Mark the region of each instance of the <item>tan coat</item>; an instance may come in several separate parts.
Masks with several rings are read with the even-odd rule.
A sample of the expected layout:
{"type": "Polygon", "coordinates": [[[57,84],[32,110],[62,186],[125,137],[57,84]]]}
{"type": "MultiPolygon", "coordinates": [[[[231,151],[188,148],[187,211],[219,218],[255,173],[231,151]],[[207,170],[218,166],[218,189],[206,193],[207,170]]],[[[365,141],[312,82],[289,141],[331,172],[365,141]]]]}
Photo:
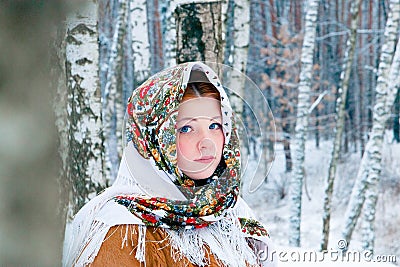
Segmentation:
{"type": "MultiPolygon", "coordinates": [[[[114,226],[109,230],[96,258],[93,263],[88,266],[95,267],[114,267],[128,267],[145,266],[135,258],[138,233],[137,225],[130,225],[129,233],[134,233],[128,238],[130,239],[122,248],[122,242],[124,235],[125,237],[126,226],[114,226]]],[[[195,267],[196,265],[192,264],[185,258],[180,261],[175,262],[171,254],[171,248],[167,239],[167,233],[162,228],[147,227],[146,236],[145,258],[146,258],[146,267],[179,267],[184,266],[195,267]]],[[[209,257],[210,266],[219,266],[213,254],[205,252],[209,257]]]]}

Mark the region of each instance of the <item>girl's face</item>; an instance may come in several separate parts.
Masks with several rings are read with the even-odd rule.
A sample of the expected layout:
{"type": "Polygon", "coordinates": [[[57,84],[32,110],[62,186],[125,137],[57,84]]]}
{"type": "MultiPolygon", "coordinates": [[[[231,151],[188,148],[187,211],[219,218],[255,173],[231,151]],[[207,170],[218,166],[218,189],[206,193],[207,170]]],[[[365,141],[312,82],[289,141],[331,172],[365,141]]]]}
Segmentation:
{"type": "Polygon", "coordinates": [[[179,168],[188,176],[193,179],[204,179],[210,177],[217,167],[221,159],[224,142],[224,137],[222,129],[222,119],[220,103],[218,100],[207,97],[198,97],[182,102],[179,107],[178,111],[177,126],[177,136],[176,140],[177,144],[177,163],[179,168]]]}

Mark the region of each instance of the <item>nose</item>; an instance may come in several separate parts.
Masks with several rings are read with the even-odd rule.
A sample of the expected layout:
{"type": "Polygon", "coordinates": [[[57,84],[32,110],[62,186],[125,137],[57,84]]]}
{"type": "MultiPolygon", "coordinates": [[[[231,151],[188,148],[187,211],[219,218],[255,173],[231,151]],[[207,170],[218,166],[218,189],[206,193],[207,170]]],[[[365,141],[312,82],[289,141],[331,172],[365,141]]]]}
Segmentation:
{"type": "Polygon", "coordinates": [[[198,142],[198,149],[201,151],[206,149],[208,150],[212,150],[215,146],[214,142],[209,138],[207,137],[203,138],[198,142]]]}
{"type": "Polygon", "coordinates": [[[215,138],[215,134],[213,134],[213,131],[209,129],[209,121],[206,121],[206,124],[201,127],[198,128],[197,142],[197,146],[200,153],[200,154],[205,155],[215,155],[217,146],[215,138]]]}
{"type": "Polygon", "coordinates": [[[214,141],[212,139],[208,138],[204,138],[198,142],[198,149],[201,156],[215,156],[216,154],[216,145],[214,141]]]}

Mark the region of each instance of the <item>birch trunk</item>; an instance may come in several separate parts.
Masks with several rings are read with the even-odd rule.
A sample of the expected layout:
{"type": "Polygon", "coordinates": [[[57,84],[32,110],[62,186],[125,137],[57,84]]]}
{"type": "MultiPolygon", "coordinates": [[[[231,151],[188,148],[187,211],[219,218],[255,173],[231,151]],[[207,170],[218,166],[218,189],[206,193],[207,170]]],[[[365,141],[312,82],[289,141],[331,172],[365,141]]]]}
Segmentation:
{"type": "Polygon", "coordinates": [[[162,30],[163,23],[162,14],[160,11],[164,9],[163,4],[167,4],[160,0],[153,0],[149,1],[146,1],[147,5],[147,20],[148,24],[147,27],[149,43],[151,53],[150,62],[150,73],[155,73],[161,70],[164,66],[164,61],[163,49],[161,49],[163,46],[163,40],[162,36],[163,28],[162,30]]]}
{"type": "Polygon", "coordinates": [[[115,19],[118,13],[118,6],[116,1],[98,0],[98,21],[99,43],[99,62],[100,68],[99,70],[100,86],[103,98],[104,93],[104,89],[107,83],[108,65],[110,56],[110,49],[115,26],[115,19]]]}
{"type": "MultiPolygon", "coordinates": [[[[388,91],[388,84],[389,70],[395,49],[396,40],[398,33],[400,17],[400,0],[391,0],[390,5],[391,9],[388,18],[385,29],[385,40],[382,48],[378,72],[378,77],[376,89],[376,100],[373,112],[373,127],[370,133],[370,138],[366,146],[366,150],[363,156],[347,209],[346,211],[344,228],[342,234],[343,238],[349,243],[366,197],[366,189],[373,190],[368,193],[368,208],[372,209],[370,213],[366,208],[366,221],[369,225],[368,227],[372,232],[370,237],[365,238],[371,240],[373,237],[373,222],[375,217],[374,212],[377,198],[376,193],[381,167],[381,152],[386,120],[387,120],[390,108],[393,104],[395,91],[392,84],[388,91]]],[[[398,76],[393,78],[393,82],[398,81],[398,76]]],[[[394,69],[390,75],[393,75],[394,69]]]]}
{"type": "MultiPolygon", "coordinates": [[[[165,13],[163,13],[163,24],[165,25],[163,30],[164,34],[163,39],[163,46],[164,52],[163,50],[164,60],[164,68],[167,68],[176,65],[178,57],[177,54],[177,34],[176,29],[177,29],[175,17],[175,11],[178,6],[185,3],[189,2],[185,0],[173,0],[171,1],[166,1],[165,6],[164,4],[165,13]]],[[[212,3],[212,2],[220,4],[220,1],[206,0],[194,0],[190,1],[191,4],[200,3],[212,3]]],[[[218,52],[222,54],[222,51],[218,52]]],[[[217,60],[213,60],[214,63],[217,60]]],[[[220,22],[222,18],[221,16],[220,22]]]]}
{"type": "MultiPolygon", "coordinates": [[[[368,74],[362,66],[368,66],[369,64],[370,56],[359,55],[353,60],[357,63],[353,65],[353,73],[357,75],[353,75],[355,87],[353,91],[354,92],[353,97],[350,96],[354,102],[354,117],[352,126],[354,133],[355,138],[354,147],[356,153],[359,147],[359,143],[362,139],[362,134],[361,127],[363,104],[364,102],[362,98],[363,97],[364,87],[368,87],[368,74]]],[[[360,18],[359,27],[363,29],[367,28],[371,29],[368,24],[368,18],[367,16],[369,12],[368,7],[371,4],[365,1],[360,6],[359,16],[360,18]]],[[[365,44],[371,43],[367,39],[368,35],[364,34],[358,37],[358,43],[355,48],[358,50],[364,49],[365,44]]],[[[353,20],[353,16],[351,15],[351,16],[353,20]]]]}
{"type": "MultiPolygon", "coordinates": [[[[374,109],[374,121],[370,136],[371,140],[371,149],[367,151],[370,155],[370,159],[368,178],[368,184],[364,209],[362,246],[364,250],[370,251],[374,252],[375,228],[375,224],[376,205],[378,198],[378,186],[380,181],[382,166],[382,150],[385,125],[390,116],[390,111],[393,105],[397,93],[400,87],[400,39],[397,44],[396,50],[390,70],[390,73],[386,82],[386,88],[382,88],[382,92],[377,90],[376,101],[374,109]]],[[[400,1],[397,0],[397,3],[391,2],[393,11],[400,15],[400,1]]],[[[400,16],[397,16],[397,20],[399,20],[400,16]]]]}
{"type": "Polygon", "coordinates": [[[148,32],[147,13],[147,7],[146,0],[142,0],[138,1],[137,0],[133,1],[130,1],[130,25],[132,29],[132,44],[134,67],[134,78],[137,82],[134,84],[141,84],[145,79],[149,77],[150,71],[150,48],[148,32]]]}
{"type": "Polygon", "coordinates": [[[164,58],[163,63],[164,61],[164,68],[167,68],[176,65],[176,24],[174,14],[176,8],[179,3],[183,1],[179,0],[165,1],[165,10],[163,22],[165,28],[163,29],[164,34],[163,39],[164,44],[163,46],[164,50],[163,52],[164,58]]]}
{"type": "Polygon", "coordinates": [[[104,150],[103,146],[101,105],[101,95],[99,85],[99,75],[98,62],[99,54],[97,24],[97,3],[92,1],[87,1],[85,5],[78,11],[67,18],[66,55],[66,74],[68,91],[67,112],[68,119],[67,123],[68,133],[68,153],[66,161],[68,164],[66,172],[67,179],[72,185],[72,190],[69,196],[68,215],[69,217],[75,213],[88,201],[107,186],[106,180],[102,171],[104,150]]]}
{"type": "Polygon", "coordinates": [[[122,49],[127,20],[127,0],[119,0],[118,14],[111,46],[106,83],[104,91],[102,107],[105,150],[105,157],[104,172],[106,175],[107,180],[112,181],[115,179],[118,170],[118,166],[122,153],[122,129],[125,109],[122,104],[122,89],[120,76],[122,67],[122,49]]]}
{"type": "MultiPolygon", "coordinates": [[[[132,0],[128,0],[128,5],[127,24],[125,33],[125,37],[123,40],[123,45],[122,49],[123,53],[122,72],[121,70],[122,80],[122,102],[123,108],[121,112],[125,113],[121,115],[125,117],[126,108],[124,108],[128,100],[132,93],[132,90],[137,87],[137,82],[134,70],[135,70],[134,63],[136,56],[137,56],[134,51],[134,45],[133,40],[137,37],[133,35],[132,14],[132,0]]],[[[122,130],[123,136],[121,146],[122,144],[122,150],[125,145],[125,135],[124,137],[125,129],[125,125],[122,125],[123,129],[122,130]]],[[[143,12],[147,11],[142,8],[143,12]]],[[[140,34],[146,34],[146,32],[140,34]]]]}
{"type": "MultiPolygon", "coordinates": [[[[58,151],[60,159],[59,177],[60,193],[61,198],[60,205],[60,211],[64,216],[68,213],[71,217],[73,214],[72,205],[69,205],[69,195],[72,185],[71,181],[67,178],[69,146],[69,128],[67,112],[68,97],[67,94],[68,90],[67,88],[65,62],[66,64],[66,40],[65,36],[66,32],[66,24],[60,25],[56,32],[56,36],[54,44],[55,55],[57,62],[55,62],[52,75],[52,80],[57,82],[53,85],[57,88],[56,94],[54,94],[53,106],[55,117],[55,123],[58,134],[58,151]]],[[[66,222],[65,217],[62,222],[66,222]]]]}
{"type": "Polygon", "coordinates": [[[227,65],[227,61],[228,57],[226,53],[227,53],[227,41],[229,41],[229,22],[232,16],[228,16],[229,4],[232,0],[221,0],[221,23],[222,21],[221,28],[221,39],[223,50],[223,58],[222,63],[227,65]]]}
{"type": "MultiPolygon", "coordinates": [[[[69,165],[68,159],[69,153],[69,119],[67,114],[68,96],[66,69],[66,23],[60,23],[55,32],[56,34],[53,45],[54,61],[52,61],[52,79],[51,88],[56,88],[56,92],[52,101],[55,118],[55,124],[58,134],[58,153],[60,162],[58,172],[59,199],[58,204],[58,210],[56,214],[59,218],[58,222],[59,236],[63,237],[67,224],[69,224],[74,213],[72,196],[73,184],[68,175],[69,165]]],[[[48,161],[42,165],[48,167],[48,161]]],[[[48,230],[48,225],[46,225],[46,233],[48,230]]]]}
{"type": "Polygon", "coordinates": [[[395,100],[394,105],[394,109],[393,114],[394,112],[393,123],[393,140],[397,142],[398,143],[400,143],[400,91],[398,91],[395,100]]]}
{"type": "Polygon", "coordinates": [[[351,30],[350,35],[347,41],[347,47],[343,62],[343,66],[340,78],[341,87],[339,89],[339,97],[337,98],[336,111],[336,126],[334,130],[335,136],[332,154],[330,162],[325,193],[323,211],[323,229],[322,236],[321,251],[327,249],[329,238],[331,207],[333,187],[336,174],[336,169],[341,147],[341,142],[343,134],[343,130],[345,121],[346,103],[350,78],[355,51],[358,16],[361,0],[351,2],[351,30]]]}
{"type": "Polygon", "coordinates": [[[223,64],[225,64],[231,66],[233,62],[233,56],[232,51],[233,53],[234,29],[234,19],[235,21],[234,12],[234,0],[224,0],[222,6],[222,17],[223,21],[222,28],[222,36],[224,47],[224,55],[223,64]]]}
{"type": "MultiPolygon", "coordinates": [[[[227,40],[228,44],[227,50],[231,50],[228,59],[229,64],[233,69],[229,71],[229,68],[225,74],[226,80],[224,77],[224,84],[230,91],[229,96],[233,111],[238,122],[238,129],[240,138],[240,142],[244,148],[246,143],[243,137],[245,136],[243,121],[244,123],[244,114],[243,97],[245,92],[244,90],[245,84],[249,42],[250,36],[250,0],[236,0],[228,2],[231,5],[233,1],[233,6],[229,5],[230,8],[229,11],[233,12],[233,21],[226,21],[229,23],[233,23],[233,28],[231,32],[229,32],[233,38],[233,42],[227,40]]],[[[243,162],[247,162],[247,154],[243,152],[243,162]]],[[[228,19],[231,17],[227,14],[228,19]]]]}
{"type": "Polygon", "coordinates": [[[193,3],[180,5],[176,8],[175,15],[177,37],[176,35],[177,45],[177,64],[190,61],[204,61],[216,63],[222,63],[223,53],[222,45],[221,18],[221,3],[217,2],[206,2],[204,3],[193,3]]]}
{"type": "Polygon", "coordinates": [[[293,173],[290,185],[290,211],[289,234],[289,244],[292,246],[300,246],[300,233],[301,217],[302,195],[302,190],[305,173],[304,167],[305,147],[306,135],[308,126],[308,122],[312,76],[313,60],[313,55],[315,43],[316,27],[319,0],[307,0],[307,11],[305,19],[305,32],[301,57],[301,67],[298,98],[295,136],[293,144],[294,150],[293,157],[294,161],[293,168],[293,173]]]}
{"type": "Polygon", "coordinates": [[[235,0],[233,13],[235,18],[233,22],[233,49],[230,62],[231,66],[235,71],[231,71],[227,80],[226,81],[226,86],[235,93],[230,95],[230,101],[234,112],[236,113],[237,117],[243,119],[243,102],[238,95],[244,95],[245,77],[247,64],[249,42],[250,24],[250,0],[235,0]]]}

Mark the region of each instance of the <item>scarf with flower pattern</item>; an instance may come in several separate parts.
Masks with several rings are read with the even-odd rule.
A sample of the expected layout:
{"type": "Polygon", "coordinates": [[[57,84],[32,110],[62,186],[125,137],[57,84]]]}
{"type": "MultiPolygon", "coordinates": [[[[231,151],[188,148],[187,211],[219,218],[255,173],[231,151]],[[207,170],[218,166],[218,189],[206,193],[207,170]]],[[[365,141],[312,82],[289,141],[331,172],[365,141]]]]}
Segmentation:
{"type": "MultiPolygon", "coordinates": [[[[127,109],[128,118],[126,131],[127,137],[127,142],[132,142],[139,153],[144,159],[153,160],[159,169],[167,174],[169,178],[179,189],[187,200],[174,200],[155,196],[147,197],[140,195],[117,195],[113,200],[124,206],[133,214],[142,220],[145,225],[175,229],[183,228],[187,229],[202,228],[217,220],[229,208],[235,205],[239,193],[240,173],[240,158],[239,143],[232,110],[226,94],[216,74],[207,66],[199,62],[189,62],[164,70],[151,77],[134,91],[128,102],[127,109]],[[208,179],[207,184],[201,186],[181,172],[177,166],[176,138],[176,129],[175,125],[178,108],[190,78],[191,72],[196,70],[204,73],[206,78],[219,91],[221,98],[222,127],[225,139],[223,150],[223,158],[212,176],[208,179]]],[[[247,219],[239,219],[240,223],[243,227],[243,232],[263,236],[268,235],[265,229],[256,221],[247,219]]]]}

